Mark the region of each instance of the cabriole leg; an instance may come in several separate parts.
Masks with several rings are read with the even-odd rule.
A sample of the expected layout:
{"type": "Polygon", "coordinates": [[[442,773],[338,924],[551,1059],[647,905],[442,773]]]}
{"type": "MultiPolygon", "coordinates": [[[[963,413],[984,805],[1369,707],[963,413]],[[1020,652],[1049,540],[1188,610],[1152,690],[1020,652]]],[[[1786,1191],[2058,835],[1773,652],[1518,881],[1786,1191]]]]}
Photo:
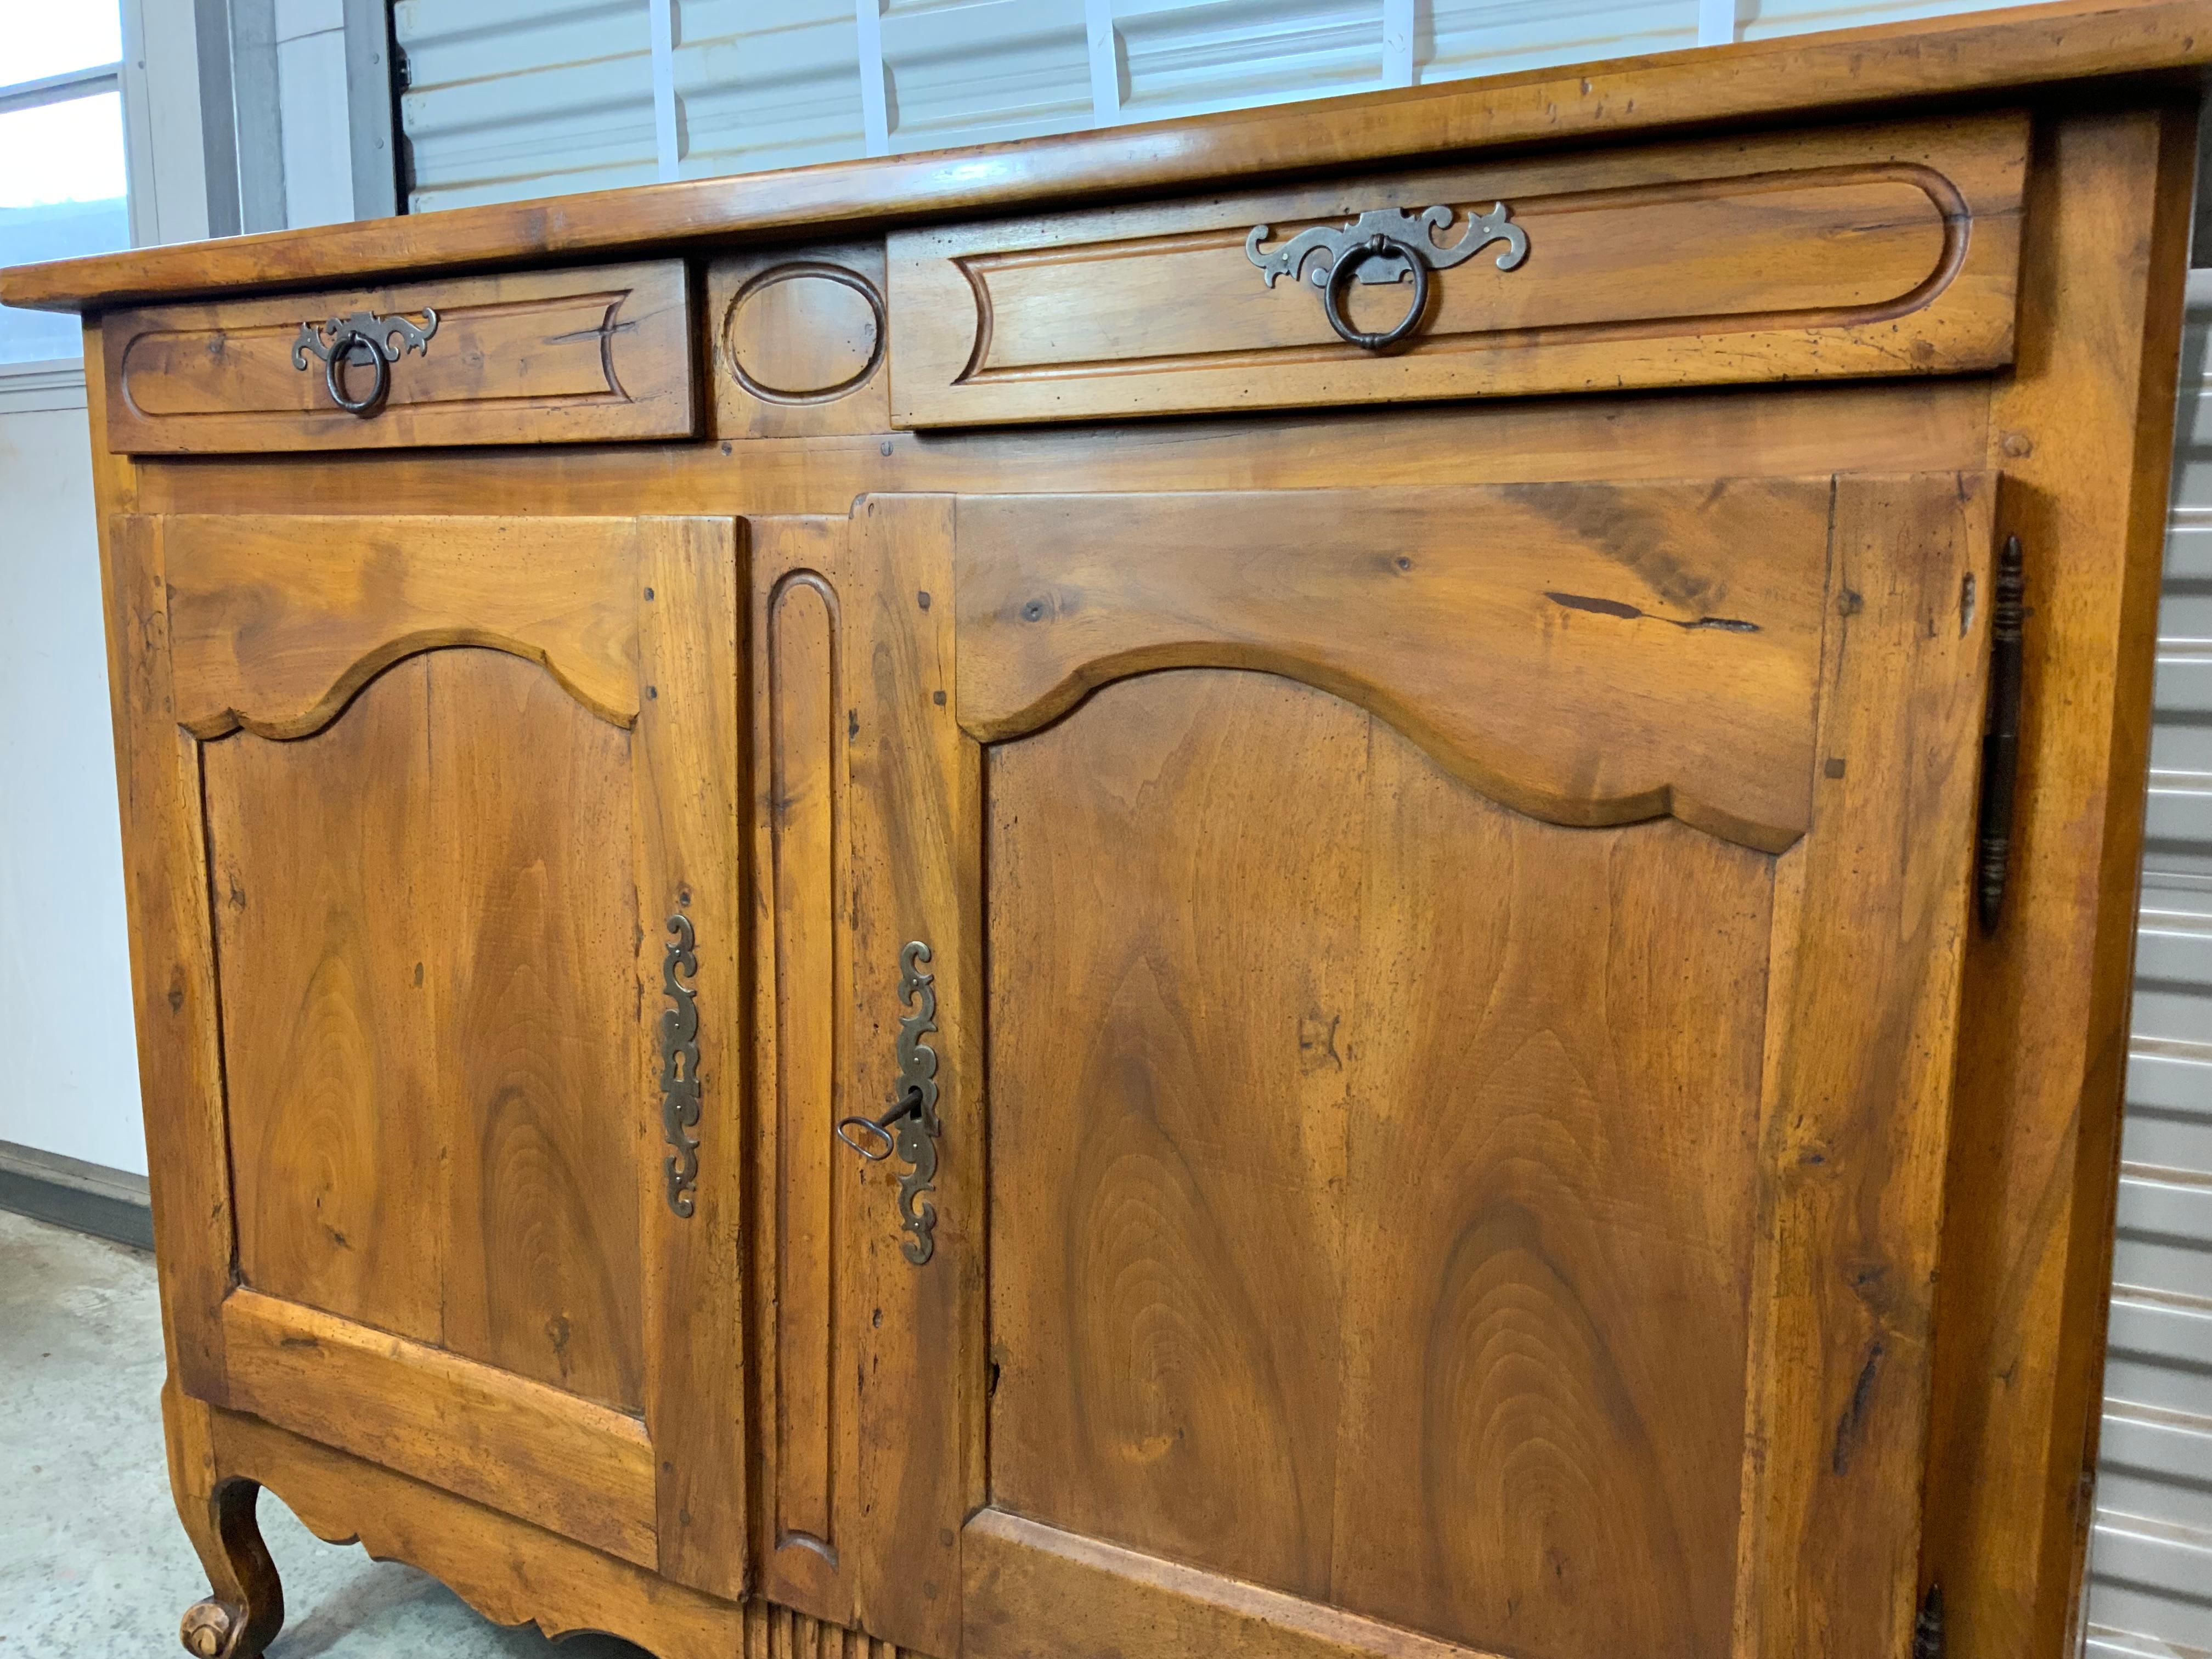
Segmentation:
{"type": "Polygon", "coordinates": [[[280,1579],[258,1529],[255,1510],[260,1488],[253,1481],[220,1478],[215,1464],[209,1407],[180,1394],[172,1383],[163,1394],[173,1491],[181,1520],[207,1574],[211,1594],[185,1611],[179,1636],[186,1650],[199,1659],[259,1659],[283,1626],[284,1613],[280,1579]]]}

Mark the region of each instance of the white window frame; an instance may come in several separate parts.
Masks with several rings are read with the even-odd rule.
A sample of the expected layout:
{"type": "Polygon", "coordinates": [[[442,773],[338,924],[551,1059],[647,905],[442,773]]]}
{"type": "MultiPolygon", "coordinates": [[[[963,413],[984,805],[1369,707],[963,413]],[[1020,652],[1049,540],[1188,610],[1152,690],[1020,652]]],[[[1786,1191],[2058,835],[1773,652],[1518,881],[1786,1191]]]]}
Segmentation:
{"type": "MultiPolygon", "coordinates": [[[[0,364],[0,413],[83,408],[86,398],[82,357],[0,364]]],[[[0,87],[0,115],[122,91],[123,63],[118,61],[0,87]]]]}
{"type": "MultiPolygon", "coordinates": [[[[190,0],[118,0],[124,57],[112,63],[0,88],[0,113],[116,92],[121,96],[125,149],[126,194],[132,246],[193,239],[208,234],[207,185],[201,131],[195,9],[190,0]]],[[[0,414],[84,408],[86,401],[82,359],[78,356],[0,364],[0,414]]]]}

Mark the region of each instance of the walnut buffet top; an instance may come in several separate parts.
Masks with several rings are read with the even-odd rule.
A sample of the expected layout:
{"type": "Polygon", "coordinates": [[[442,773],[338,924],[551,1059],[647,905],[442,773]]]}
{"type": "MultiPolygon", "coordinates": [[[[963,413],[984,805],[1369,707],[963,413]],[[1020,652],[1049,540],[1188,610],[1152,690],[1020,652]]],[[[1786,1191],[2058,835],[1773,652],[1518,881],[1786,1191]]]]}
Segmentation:
{"type": "Polygon", "coordinates": [[[1656,133],[1765,125],[1798,117],[1820,120],[1915,106],[1976,107],[2069,82],[2196,82],[2212,58],[2212,0],[2067,0],[2046,4],[1493,76],[996,145],[652,185],[352,224],[143,249],[0,271],[0,303],[84,313],[140,301],[682,248],[762,232],[774,238],[976,216],[1041,204],[1102,203],[1241,182],[1319,175],[1375,161],[1533,150],[1656,133]]]}

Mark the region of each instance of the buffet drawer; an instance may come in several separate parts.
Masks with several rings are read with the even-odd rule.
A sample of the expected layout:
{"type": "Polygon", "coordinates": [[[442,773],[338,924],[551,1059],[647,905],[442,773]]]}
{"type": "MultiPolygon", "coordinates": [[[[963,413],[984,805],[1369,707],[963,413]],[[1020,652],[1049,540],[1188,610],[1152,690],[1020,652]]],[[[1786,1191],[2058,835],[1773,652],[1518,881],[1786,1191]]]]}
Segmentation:
{"type": "Polygon", "coordinates": [[[675,259],[586,269],[442,279],[378,289],[183,305],[112,313],[102,320],[108,441],[116,453],[180,453],[665,439],[691,435],[695,422],[690,301],[684,262],[675,259]],[[347,329],[383,339],[385,395],[374,399],[380,369],[347,329]],[[337,395],[370,405],[356,415],[338,405],[337,395]],[[347,359],[334,382],[328,362],[334,350],[347,359]]]}
{"type": "MultiPolygon", "coordinates": [[[[1452,167],[1220,198],[895,233],[888,245],[893,422],[915,428],[1471,397],[1990,370],[2012,361],[2027,118],[2000,113],[1452,167]],[[1326,283],[1257,269],[1249,236],[1262,257],[1315,227],[1336,229],[1387,210],[1437,252],[1424,304],[1405,339],[1379,349],[1347,342],[1325,313],[1326,283]],[[1501,202],[1518,236],[1491,236],[1446,266],[1474,219],[1501,202]],[[1437,205],[1450,211],[1441,228],[1414,217],[1437,205]]],[[[1410,310],[1411,274],[1393,255],[1340,273],[1339,313],[1352,332],[1382,334],[1410,310]]]]}

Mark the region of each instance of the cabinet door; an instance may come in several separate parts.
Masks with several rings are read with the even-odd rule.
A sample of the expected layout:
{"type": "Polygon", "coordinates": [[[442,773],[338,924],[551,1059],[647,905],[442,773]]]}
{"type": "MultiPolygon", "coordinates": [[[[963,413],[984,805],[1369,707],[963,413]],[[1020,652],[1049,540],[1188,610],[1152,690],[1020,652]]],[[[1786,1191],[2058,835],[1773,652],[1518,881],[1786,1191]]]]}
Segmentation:
{"type": "Polygon", "coordinates": [[[769,1364],[769,1592],[930,1654],[1069,1659],[1899,1655],[1912,1627],[1938,1218],[1984,697],[1993,479],[1948,475],[1097,498],[872,498],[846,522],[763,524],[757,545],[765,843],[763,1127],[777,1139],[769,1364]],[[866,1164],[830,1139],[838,1119],[888,1113],[920,1072],[936,1084],[928,1259],[901,1214],[902,1156],[866,1164]]]}
{"type": "Polygon", "coordinates": [[[258,1415],[713,1592],[739,1594],[746,1569],[738,1254],[741,1046],[736,526],[710,520],[169,517],[117,521],[125,758],[147,1093],[180,1381],[200,1397],[258,1415]]]}

